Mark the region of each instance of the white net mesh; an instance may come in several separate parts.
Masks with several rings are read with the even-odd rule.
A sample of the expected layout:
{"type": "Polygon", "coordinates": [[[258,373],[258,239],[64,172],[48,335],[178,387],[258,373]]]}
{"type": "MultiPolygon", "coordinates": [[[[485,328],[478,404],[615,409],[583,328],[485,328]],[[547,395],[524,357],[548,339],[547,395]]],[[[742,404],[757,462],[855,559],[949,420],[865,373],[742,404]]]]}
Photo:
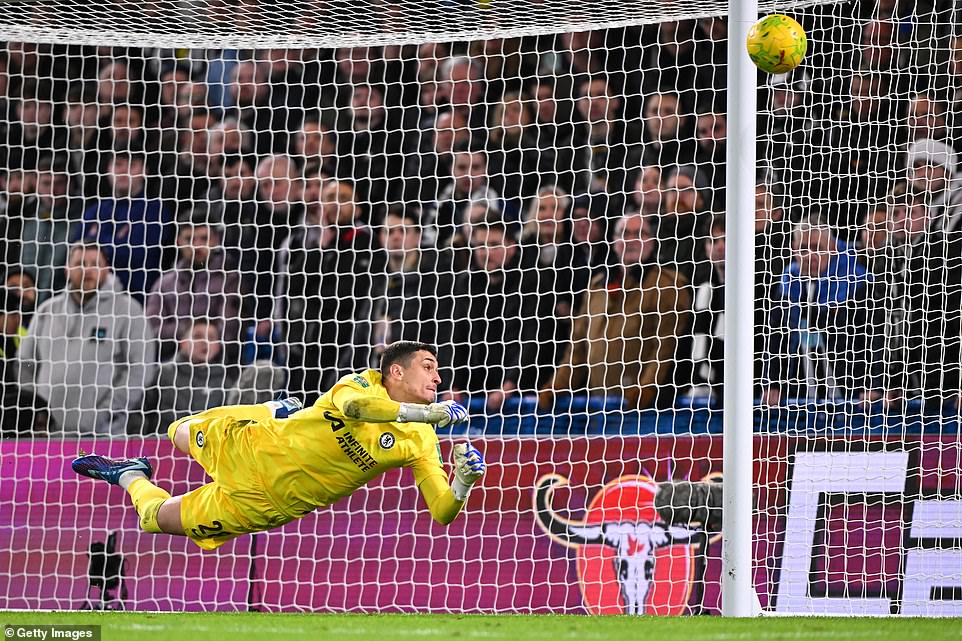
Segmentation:
{"type": "MultiPolygon", "coordinates": [[[[721,472],[727,27],[718,3],[655,3],[640,9],[620,3],[492,3],[120,3],[6,2],[0,11],[2,128],[4,380],[0,525],[0,608],[260,609],[555,612],[688,614],[719,611],[720,543],[712,497],[667,482],[717,480],[721,472]],[[471,407],[470,427],[440,430],[443,457],[467,432],[489,462],[489,472],[453,526],[433,527],[408,473],[391,471],[331,508],[203,554],[185,539],[145,534],[120,491],[76,476],[67,465],[80,449],[115,457],[146,456],[155,463],[157,484],[177,496],[204,483],[204,471],[162,438],[170,421],[213,406],[254,403],[289,394],[311,403],[343,374],[375,366],[384,346],[400,339],[437,343],[447,392],[471,407]]],[[[755,585],[762,607],[779,612],[946,614],[958,608],[962,569],[959,541],[960,245],[955,116],[962,60],[951,2],[819,5],[784,3],[806,28],[811,46],[803,67],[788,76],[761,77],[757,219],[755,585]]]]}

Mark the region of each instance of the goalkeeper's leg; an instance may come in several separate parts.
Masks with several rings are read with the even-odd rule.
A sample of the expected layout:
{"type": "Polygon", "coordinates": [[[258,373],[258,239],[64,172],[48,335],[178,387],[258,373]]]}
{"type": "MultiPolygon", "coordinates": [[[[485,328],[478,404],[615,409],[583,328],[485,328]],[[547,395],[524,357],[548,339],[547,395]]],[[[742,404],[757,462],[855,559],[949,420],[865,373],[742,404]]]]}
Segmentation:
{"type": "Polygon", "coordinates": [[[275,418],[286,418],[303,407],[300,401],[294,397],[278,401],[271,401],[263,404],[226,406],[209,409],[196,415],[179,419],[171,424],[168,428],[168,436],[178,450],[186,454],[190,454],[190,445],[192,441],[191,428],[195,428],[194,438],[196,438],[196,428],[198,424],[207,422],[213,419],[230,419],[234,421],[263,421],[275,418]]]}
{"type": "Polygon", "coordinates": [[[167,492],[149,481],[153,472],[152,467],[146,458],[140,458],[116,461],[95,455],[86,455],[72,461],[72,468],[79,474],[121,486],[130,496],[138,514],[141,528],[149,533],[165,533],[179,535],[185,534],[180,515],[181,496],[173,497],[167,492]]]}

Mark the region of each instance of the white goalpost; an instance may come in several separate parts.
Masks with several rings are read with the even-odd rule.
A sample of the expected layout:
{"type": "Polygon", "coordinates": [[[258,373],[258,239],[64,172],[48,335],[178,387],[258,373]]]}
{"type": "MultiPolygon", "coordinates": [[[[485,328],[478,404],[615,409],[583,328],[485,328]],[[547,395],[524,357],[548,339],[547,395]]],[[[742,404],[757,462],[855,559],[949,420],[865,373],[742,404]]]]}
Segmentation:
{"type": "Polygon", "coordinates": [[[175,0],[168,2],[13,0],[0,8],[0,610],[79,609],[723,615],[962,615],[962,165],[962,36],[951,0],[576,2],[572,0],[175,0]],[[165,436],[169,422],[209,407],[254,404],[294,395],[310,405],[343,375],[377,367],[385,345],[405,339],[437,345],[445,395],[469,407],[468,424],[439,430],[442,460],[466,437],[483,453],[489,470],[451,526],[433,524],[407,470],[392,470],[328,509],[203,553],[185,539],[147,534],[121,491],[74,475],[68,464],[79,451],[152,460],[157,485],[177,496],[211,480],[198,463],[176,451],[165,436]],[[745,53],[748,28],[767,13],[787,13],[805,27],[809,50],[801,66],[788,74],[762,74],[745,53]]]}

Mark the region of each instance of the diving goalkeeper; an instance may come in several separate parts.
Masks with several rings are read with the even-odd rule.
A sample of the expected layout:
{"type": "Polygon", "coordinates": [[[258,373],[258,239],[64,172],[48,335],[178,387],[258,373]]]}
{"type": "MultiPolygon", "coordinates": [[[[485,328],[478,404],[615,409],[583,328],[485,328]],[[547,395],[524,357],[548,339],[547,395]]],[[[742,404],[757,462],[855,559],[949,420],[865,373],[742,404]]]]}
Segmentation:
{"type": "Polygon", "coordinates": [[[454,477],[450,485],[440,455],[440,449],[434,426],[443,426],[467,420],[466,408],[452,401],[434,403],[440,381],[436,348],[423,343],[397,342],[383,352],[379,371],[371,369],[344,377],[311,407],[304,409],[296,398],[256,405],[219,407],[173,422],[167,432],[175,447],[200,463],[214,481],[176,498],[150,481],[153,470],[146,458],[115,461],[94,455],[81,456],[71,463],[76,473],[123,487],[129,494],[146,532],[185,535],[203,549],[213,549],[239,535],[278,527],[347,496],[388,469],[411,467],[419,490],[436,522],[447,525],[459,514],[472,486],[487,469],[480,453],[467,443],[454,446],[454,477]]]}

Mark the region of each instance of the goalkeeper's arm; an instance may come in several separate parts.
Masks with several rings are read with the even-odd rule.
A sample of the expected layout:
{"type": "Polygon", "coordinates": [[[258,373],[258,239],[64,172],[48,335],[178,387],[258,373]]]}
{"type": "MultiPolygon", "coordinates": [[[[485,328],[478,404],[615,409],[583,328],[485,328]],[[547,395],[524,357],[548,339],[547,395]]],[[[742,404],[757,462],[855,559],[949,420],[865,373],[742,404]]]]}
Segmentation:
{"type": "Polygon", "coordinates": [[[333,396],[334,405],[348,418],[372,423],[395,422],[420,422],[434,424],[443,427],[453,423],[461,422],[467,419],[467,412],[465,408],[453,401],[426,404],[402,403],[389,399],[366,394],[350,387],[342,387],[333,396]]]}
{"type": "Polygon", "coordinates": [[[480,452],[471,445],[462,443],[455,445],[453,452],[454,479],[449,487],[441,476],[429,476],[419,485],[419,489],[435,521],[443,525],[449,525],[460,512],[472,487],[484,474],[486,466],[480,452]]]}

